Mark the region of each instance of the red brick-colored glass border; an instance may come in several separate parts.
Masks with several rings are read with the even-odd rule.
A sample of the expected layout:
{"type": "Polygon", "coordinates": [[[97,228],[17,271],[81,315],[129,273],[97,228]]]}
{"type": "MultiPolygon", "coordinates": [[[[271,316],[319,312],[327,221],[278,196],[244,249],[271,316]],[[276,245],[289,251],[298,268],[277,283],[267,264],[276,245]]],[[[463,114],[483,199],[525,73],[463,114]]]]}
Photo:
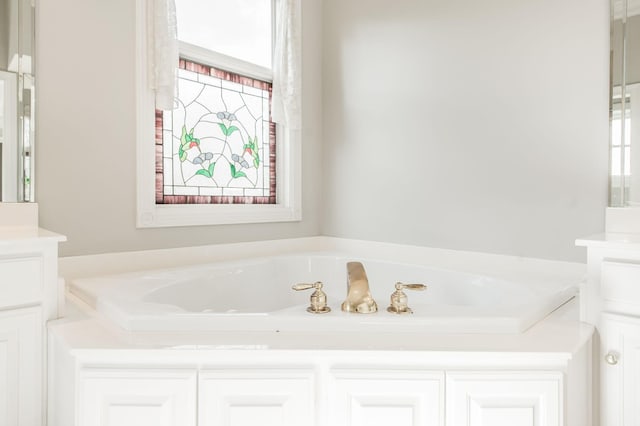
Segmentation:
{"type": "MultiPolygon", "coordinates": [[[[155,178],[156,196],[156,204],[276,204],[276,126],[270,117],[269,124],[269,196],[208,196],[186,195],[164,195],[164,186],[163,153],[164,146],[163,141],[163,110],[155,110],[155,136],[156,174],[155,178]]],[[[179,60],[179,68],[228,81],[268,91],[269,95],[269,103],[271,106],[272,87],[271,83],[255,79],[183,59],[179,60]]]]}

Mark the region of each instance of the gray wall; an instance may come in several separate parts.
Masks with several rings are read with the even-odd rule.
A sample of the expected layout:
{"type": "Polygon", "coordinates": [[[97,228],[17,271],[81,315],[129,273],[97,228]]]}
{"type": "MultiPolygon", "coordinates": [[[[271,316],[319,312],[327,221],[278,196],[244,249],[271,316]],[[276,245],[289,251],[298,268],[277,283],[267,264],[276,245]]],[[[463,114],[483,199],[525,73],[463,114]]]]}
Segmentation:
{"type": "Polygon", "coordinates": [[[607,196],[608,0],[395,0],[304,0],[304,48],[303,221],[299,223],[135,230],[134,7],[132,0],[60,0],[40,3],[37,184],[41,226],[66,234],[70,241],[62,245],[62,255],[70,255],[326,234],[337,236],[556,259],[584,260],[583,250],[574,248],[573,239],[602,230],[607,196]]]}
{"type": "Polygon", "coordinates": [[[135,228],[136,171],[135,166],[135,75],[134,0],[58,0],[39,2],[38,61],[38,99],[36,184],[41,226],[66,235],[69,240],[61,246],[62,255],[71,255],[197,245],[317,235],[320,231],[318,186],[320,179],[321,99],[320,95],[321,15],[320,3],[304,1],[303,16],[305,56],[303,66],[304,89],[303,174],[303,222],[291,223],[222,226],[140,230],[135,228]]]}
{"type": "Polygon", "coordinates": [[[322,231],[327,235],[555,259],[585,261],[584,251],[573,247],[575,238],[603,231],[607,192],[609,7],[607,0],[394,0],[324,0],[323,26],[324,146],[325,206],[322,231]]]}

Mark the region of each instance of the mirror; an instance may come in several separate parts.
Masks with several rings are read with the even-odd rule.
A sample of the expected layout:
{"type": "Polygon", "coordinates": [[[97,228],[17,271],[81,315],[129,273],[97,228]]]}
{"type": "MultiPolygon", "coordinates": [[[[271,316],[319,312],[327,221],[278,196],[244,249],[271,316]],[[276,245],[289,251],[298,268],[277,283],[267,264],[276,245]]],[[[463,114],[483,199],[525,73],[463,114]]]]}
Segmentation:
{"type": "Polygon", "coordinates": [[[0,0],[0,201],[5,202],[34,201],[33,172],[34,111],[34,51],[35,33],[34,29],[35,11],[35,0],[0,0]]]}
{"type": "Polygon", "coordinates": [[[640,149],[636,148],[640,145],[640,0],[612,0],[611,45],[610,110],[610,194],[609,205],[613,207],[640,206],[640,149]]]}

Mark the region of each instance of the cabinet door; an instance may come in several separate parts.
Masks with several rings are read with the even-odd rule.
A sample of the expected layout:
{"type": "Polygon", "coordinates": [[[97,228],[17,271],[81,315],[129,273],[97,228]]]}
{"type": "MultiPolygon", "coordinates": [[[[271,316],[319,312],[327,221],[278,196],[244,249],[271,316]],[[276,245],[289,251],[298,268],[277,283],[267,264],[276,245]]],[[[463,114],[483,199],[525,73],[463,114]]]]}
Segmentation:
{"type": "Polygon", "coordinates": [[[609,426],[640,426],[640,319],[617,315],[604,314],[602,324],[600,328],[602,341],[601,374],[601,408],[602,424],[609,426]]]}
{"type": "Polygon", "coordinates": [[[444,426],[444,373],[440,372],[417,371],[351,370],[336,369],[332,371],[328,392],[329,398],[329,425],[372,426],[444,426]]]}
{"type": "Polygon", "coordinates": [[[42,332],[41,315],[39,307],[6,311],[0,311],[0,425],[13,426],[42,426],[42,332]]]}
{"type": "Polygon", "coordinates": [[[265,369],[246,369],[204,370],[200,372],[199,385],[199,426],[311,426],[315,424],[313,387],[314,383],[313,374],[311,370],[265,369]]]}
{"type": "Polygon", "coordinates": [[[102,368],[81,370],[80,377],[78,399],[78,426],[195,426],[196,398],[196,372],[191,370],[126,370],[102,368]]]}
{"type": "Polygon", "coordinates": [[[446,384],[447,426],[563,426],[563,379],[561,373],[497,372],[493,373],[483,372],[448,372],[446,384]]]}

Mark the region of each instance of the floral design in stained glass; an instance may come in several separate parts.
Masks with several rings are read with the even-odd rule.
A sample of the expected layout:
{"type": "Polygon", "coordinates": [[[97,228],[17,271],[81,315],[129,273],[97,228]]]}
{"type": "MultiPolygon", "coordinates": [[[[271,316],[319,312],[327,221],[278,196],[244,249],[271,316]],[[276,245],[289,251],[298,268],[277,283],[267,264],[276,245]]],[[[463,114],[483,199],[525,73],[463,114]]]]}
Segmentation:
{"type": "Polygon", "coordinates": [[[156,204],[276,204],[275,146],[275,125],[270,119],[271,83],[261,81],[182,59],[178,70],[179,94],[179,107],[171,111],[156,111],[156,204]]]}

